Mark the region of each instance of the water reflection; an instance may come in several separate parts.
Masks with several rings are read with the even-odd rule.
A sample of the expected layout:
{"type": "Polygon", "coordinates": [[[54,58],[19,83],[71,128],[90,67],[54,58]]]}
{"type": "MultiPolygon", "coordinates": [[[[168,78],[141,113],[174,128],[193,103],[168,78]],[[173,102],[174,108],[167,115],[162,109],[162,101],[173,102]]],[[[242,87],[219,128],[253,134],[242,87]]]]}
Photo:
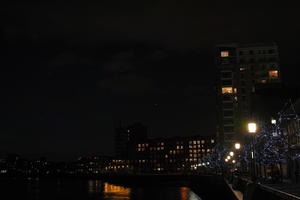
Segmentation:
{"type": "Polygon", "coordinates": [[[131,189],[126,187],[118,186],[112,184],[106,183],[104,183],[104,192],[103,190],[104,195],[104,199],[130,199],[131,189]]]}
{"type": "Polygon", "coordinates": [[[179,188],[180,194],[180,200],[200,200],[202,199],[198,197],[190,188],[186,187],[181,187],[179,188]]]}
{"type": "Polygon", "coordinates": [[[88,183],[88,190],[89,194],[94,195],[98,195],[99,199],[120,200],[135,200],[139,199],[148,200],[157,200],[161,199],[166,200],[170,199],[175,200],[201,200],[190,188],[186,187],[166,187],[168,186],[162,187],[134,187],[132,188],[116,185],[98,180],[89,180],[88,183]]]}

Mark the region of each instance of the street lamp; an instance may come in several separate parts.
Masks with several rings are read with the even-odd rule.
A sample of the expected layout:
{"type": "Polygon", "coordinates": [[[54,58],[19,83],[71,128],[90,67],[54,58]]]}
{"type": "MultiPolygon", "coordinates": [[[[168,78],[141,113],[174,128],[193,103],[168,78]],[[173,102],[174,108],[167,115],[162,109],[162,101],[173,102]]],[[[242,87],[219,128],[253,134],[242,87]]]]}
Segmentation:
{"type": "Polygon", "coordinates": [[[241,148],[241,144],[239,143],[235,143],[234,147],[235,147],[236,150],[239,150],[241,148]]]}
{"type": "Polygon", "coordinates": [[[257,129],[257,127],[256,123],[250,122],[252,123],[248,123],[248,132],[251,133],[256,133],[257,129]]]}
{"type": "Polygon", "coordinates": [[[253,162],[252,172],[253,178],[252,176],[254,183],[256,180],[256,167],[255,158],[254,154],[255,156],[254,140],[254,136],[257,131],[257,127],[256,123],[252,122],[249,122],[248,125],[248,132],[252,135],[251,146],[252,150],[251,151],[251,156],[253,161],[251,162],[253,162]]]}

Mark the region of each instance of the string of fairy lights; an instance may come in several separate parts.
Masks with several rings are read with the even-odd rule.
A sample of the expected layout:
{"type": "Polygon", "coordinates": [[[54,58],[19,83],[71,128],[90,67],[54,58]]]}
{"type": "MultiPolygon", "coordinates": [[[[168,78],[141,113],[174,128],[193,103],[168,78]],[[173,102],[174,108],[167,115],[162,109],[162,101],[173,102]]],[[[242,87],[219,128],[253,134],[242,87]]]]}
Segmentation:
{"type": "MultiPolygon", "coordinates": [[[[215,170],[222,170],[225,168],[236,168],[236,164],[239,164],[239,166],[248,166],[255,157],[255,163],[261,165],[271,167],[277,164],[285,163],[290,159],[300,158],[300,154],[298,153],[291,154],[290,149],[294,147],[294,144],[290,142],[290,136],[286,133],[285,125],[294,120],[299,122],[299,116],[296,111],[294,105],[290,99],[289,101],[285,103],[282,110],[277,114],[277,119],[271,119],[271,125],[268,123],[258,122],[259,130],[254,136],[253,143],[247,143],[242,145],[239,143],[235,143],[234,148],[226,147],[220,143],[216,144],[213,151],[208,155],[202,158],[201,162],[194,167],[203,167],[215,170]]],[[[293,137],[298,137],[300,142],[300,130],[299,125],[294,132],[293,137]]]]}

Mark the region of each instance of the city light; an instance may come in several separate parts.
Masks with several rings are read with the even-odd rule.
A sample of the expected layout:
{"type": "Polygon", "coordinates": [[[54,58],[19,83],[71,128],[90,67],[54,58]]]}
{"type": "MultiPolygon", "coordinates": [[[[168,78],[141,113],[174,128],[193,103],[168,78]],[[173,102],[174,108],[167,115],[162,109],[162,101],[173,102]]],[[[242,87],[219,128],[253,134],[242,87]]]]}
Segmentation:
{"type": "Polygon", "coordinates": [[[271,119],[271,124],[275,125],[276,123],[276,119],[271,119]]]}
{"type": "Polygon", "coordinates": [[[234,156],[234,152],[232,151],[228,154],[232,157],[234,156]]]}
{"type": "Polygon", "coordinates": [[[234,160],[232,160],[232,163],[236,163],[236,161],[234,160]]]}
{"type": "Polygon", "coordinates": [[[227,159],[230,160],[232,158],[229,156],[227,156],[227,159]]]}
{"type": "Polygon", "coordinates": [[[228,159],[226,157],[225,162],[228,162],[228,159]]]}
{"type": "Polygon", "coordinates": [[[256,133],[257,127],[256,123],[250,122],[252,123],[248,123],[248,132],[251,133],[256,133]]]}

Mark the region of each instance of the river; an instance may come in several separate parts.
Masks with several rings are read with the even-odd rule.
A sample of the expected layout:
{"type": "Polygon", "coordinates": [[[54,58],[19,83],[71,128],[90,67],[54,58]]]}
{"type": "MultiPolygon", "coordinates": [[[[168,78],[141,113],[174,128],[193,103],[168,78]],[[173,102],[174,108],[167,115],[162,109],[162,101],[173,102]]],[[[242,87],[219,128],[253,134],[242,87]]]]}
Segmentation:
{"type": "Polygon", "coordinates": [[[127,187],[113,184],[99,180],[80,180],[62,179],[58,180],[56,179],[38,180],[2,179],[0,182],[0,199],[6,200],[80,200],[202,200],[188,187],[152,185],[140,187],[134,186],[127,187]]]}

